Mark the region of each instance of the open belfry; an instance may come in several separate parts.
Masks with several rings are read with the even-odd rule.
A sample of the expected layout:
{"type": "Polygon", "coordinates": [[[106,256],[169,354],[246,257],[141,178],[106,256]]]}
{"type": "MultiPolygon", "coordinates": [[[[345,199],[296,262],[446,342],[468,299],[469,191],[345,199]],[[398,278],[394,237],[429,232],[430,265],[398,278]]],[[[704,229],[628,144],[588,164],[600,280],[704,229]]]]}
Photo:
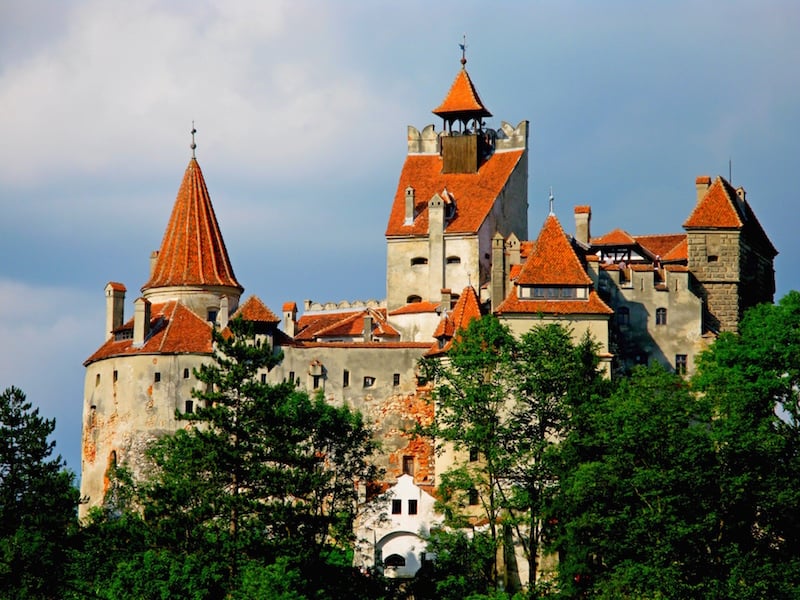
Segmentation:
{"type": "Polygon", "coordinates": [[[446,353],[458,330],[483,314],[494,313],[517,336],[546,321],[566,324],[577,341],[588,331],[598,344],[601,364],[610,377],[639,364],[657,362],[681,374],[693,371],[695,357],[721,331],[734,331],[745,308],[773,300],[775,249],[759,223],[745,193],[721,177],[699,176],[686,193],[696,194],[696,204],[679,233],[638,235],[619,228],[593,238],[590,205],[576,206],[570,233],[551,208],[534,239],[528,239],[528,190],[529,122],[486,124],[491,115],[470,77],[462,54],[461,66],[443,101],[432,111],[443,124],[407,129],[408,149],[393,199],[386,198],[386,299],[298,305],[289,298],[276,314],[256,296],[243,297],[244,288],[237,280],[194,148],[158,250],[150,257],[150,274],[133,303],[133,316],[125,316],[127,286],[113,281],[106,286],[105,341],[87,360],[83,412],[81,495],[88,499],[80,514],[104,501],[109,465],[125,464],[137,478],[145,475],[145,449],[152,440],[186,425],[175,413],[194,411],[195,369],[211,360],[213,327],[224,328],[236,315],[251,322],[283,361],[260,376],[267,382],[289,381],[312,394],[321,392],[329,402],[360,410],[382,445],[377,461],[385,473],[380,489],[390,489],[400,511],[362,499],[356,565],[371,568],[376,556],[403,558],[393,563],[395,576],[412,576],[418,569],[424,534],[442,519],[432,507],[438,474],[444,467],[432,441],[413,436],[414,426],[432,421],[429,384],[418,379],[418,363],[423,356],[446,353]]]}

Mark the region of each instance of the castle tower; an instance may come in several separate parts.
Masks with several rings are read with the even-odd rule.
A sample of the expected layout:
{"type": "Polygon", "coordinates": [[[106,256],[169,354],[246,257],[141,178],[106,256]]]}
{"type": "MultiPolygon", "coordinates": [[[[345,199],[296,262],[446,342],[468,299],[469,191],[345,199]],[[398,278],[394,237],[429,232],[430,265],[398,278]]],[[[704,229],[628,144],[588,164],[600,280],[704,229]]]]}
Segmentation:
{"type": "Polygon", "coordinates": [[[460,290],[473,285],[478,291],[490,280],[492,238],[498,231],[504,238],[513,232],[523,239],[527,238],[527,159],[528,121],[523,121],[515,128],[504,122],[497,131],[486,126],[483,119],[492,116],[483,103],[465,67],[466,59],[462,56],[461,67],[444,100],[432,113],[443,119],[443,130],[437,133],[433,125],[426,126],[421,132],[412,126],[408,126],[408,154],[401,172],[386,231],[387,245],[387,307],[390,311],[414,302],[438,300],[442,289],[460,290]]]}
{"type": "Polygon", "coordinates": [[[79,508],[83,517],[89,508],[101,504],[108,489],[108,467],[123,462],[137,479],[143,475],[145,450],[151,440],[176,430],[180,424],[175,415],[176,411],[193,412],[195,401],[191,393],[200,383],[194,378],[194,370],[210,359],[212,351],[212,325],[224,326],[236,308],[243,289],[236,280],[199,165],[193,155],[184,175],[159,251],[152,254],[150,279],[142,288],[143,296],[135,300],[133,318],[123,321],[125,286],[114,281],[106,286],[106,342],[83,363],[86,369],[84,392],[81,475],[81,495],[89,500],[79,508]]]}
{"type": "Polygon", "coordinates": [[[748,202],[743,188],[735,189],[723,177],[718,177],[712,182],[709,176],[701,176],[696,179],[697,205],[682,227],[687,231],[688,251],[688,266],[695,278],[698,286],[697,292],[704,301],[703,330],[712,332],[737,331],[739,321],[746,309],[759,303],[772,302],[775,290],[773,262],[777,252],[758,221],[748,202]]]}

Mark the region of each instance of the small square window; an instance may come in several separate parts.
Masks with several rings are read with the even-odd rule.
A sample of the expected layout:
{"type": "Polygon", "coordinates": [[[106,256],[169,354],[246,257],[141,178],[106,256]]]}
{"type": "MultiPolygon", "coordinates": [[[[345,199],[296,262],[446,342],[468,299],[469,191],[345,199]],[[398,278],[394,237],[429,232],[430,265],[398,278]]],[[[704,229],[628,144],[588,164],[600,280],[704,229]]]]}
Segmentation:
{"type": "Polygon", "coordinates": [[[218,312],[217,310],[210,309],[207,313],[207,321],[212,322],[210,323],[215,323],[217,319],[218,312]]]}
{"type": "Polygon", "coordinates": [[[478,505],[479,501],[478,489],[473,488],[468,491],[468,499],[469,505],[473,506],[478,505]]]}
{"type": "Polygon", "coordinates": [[[415,499],[412,499],[408,500],[408,514],[412,515],[416,515],[418,511],[418,501],[415,499]]]}
{"type": "Polygon", "coordinates": [[[394,373],[393,376],[393,385],[396,386],[400,385],[400,374],[398,373],[394,373]]]}
{"type": "Polygon", "coordinates": [[[365,376],[363,380],[363,386],[366,387],[370,387],[374,386],[375,382],[375,378],[371,376],[365,376]]]}
{"type": "Polygon", "coordinates": [[[656,308],[656,325],[667,325],[667,308],[656,308]]]}
{"type": "Polygon", "coordinates": [[[402,501],[399,499],[393,499],[392,502],[391,510],[392,514],[401,514],[402,510],[402,501]]]}
{"type": "Polygon", "coordinates": [[[154,382],[157,383],[161,381],[161,373],[159,372],[155,372],[154,375],[154,382]]]}

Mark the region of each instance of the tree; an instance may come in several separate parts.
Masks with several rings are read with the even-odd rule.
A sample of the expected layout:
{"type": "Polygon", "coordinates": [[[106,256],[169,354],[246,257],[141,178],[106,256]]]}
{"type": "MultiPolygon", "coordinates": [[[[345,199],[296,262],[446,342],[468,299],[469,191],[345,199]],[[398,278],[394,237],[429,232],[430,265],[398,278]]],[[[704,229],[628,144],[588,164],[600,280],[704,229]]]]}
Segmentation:
{"type": "MultiPolygon", "coordinates": [[[[313,399],[290,383],[264,384],[260,376],[280,359],[250,323],[235,318],[224,333],[215,332],[214,360],[195,373],[206,389],[196,393],[195,412],[178,415],[188,426],[156,441],[149,450],[153,474],[136,489],[136,501],[141,510],[145,542],[118,564],[107,587],[128,592],[142,598],[181,597],[201,598],[246,597],[252,593],[295,599],[321,594],[326,597],[360,597],[341,588],[360,586],[348,560],[357,492],[356,481],[376,479],[375,470],[366,463],[374,446],[359,414],[327,404],[321,396],[313,399]]],[[[99,527],[109,527],[115,517],[106,515],[99,527]]]]}
{"type": "Polygon", "coordinates": [[[575,346],[568,330],[559,324],[547,324],[531,329],[518,342],[494,316],[472,321],[457,337],[445,359],[437,359],[429,365],[436,382],[433,398],[436,403],[435,420],[428,434],[458,450],[470,452],[470,461],[458,460],[441,475],[440,496],[450,525],[463,526],[470,514],[476,521],[474,509],[466,508],[477,499],[496,551],[504,547],[506,570],[505,589],[517,589],[520,585],[515,566],[514,539],[520,544],[528,564],[528,579],[531,590],[536,587],[538,557],[541,553],[548,500],[557,483],[557,473],[552,459],[553,451],[570,426],[570,406],[579,404],[579,397],[593,393],[601,379],[595,345],[588,336],[575,346]]]}
{"type": "Polygon", "coordinates": [[[77,524],[78,491],[73,484],[73,475],[67,471],[61,456],[53,456],[55,443],[48,440],[55,428],[55,421],[42,418],[21,390],[12,386],[0,394],[0,596],[17,598],[61,598],[64,593],[65,567],[69,537],[77,524]]]}
{"type": "MultiPolygon", "coordinates": [[[[590,590],[600,598],[686,598],[714,596],[709,580],[715,577],[708,551],[716,533],[718,495],[715,450],[710,432],[711,412],[706,400],[694,397],[682,378],[656,367],[636,369],[630,379],[624,379],[609,399],[590,406],[594,440],[578,442],[593,445],[598,455],[570,466],[561,483],[561,491],[556,501],[559,532],[561,591],[568,598],[590,590]]],[[[575,441],[568,439],[565,450],[575,441]]]]}

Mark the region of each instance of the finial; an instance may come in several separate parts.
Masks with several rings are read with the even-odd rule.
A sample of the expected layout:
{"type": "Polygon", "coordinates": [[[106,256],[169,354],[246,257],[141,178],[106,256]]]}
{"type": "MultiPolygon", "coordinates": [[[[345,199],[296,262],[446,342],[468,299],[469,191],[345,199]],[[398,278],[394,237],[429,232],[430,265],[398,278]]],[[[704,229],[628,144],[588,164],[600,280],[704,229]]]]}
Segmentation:
{"type": "Polygon", "coordinates": [[[552,189],[552,185],[550,189],[549,204],[549,213],[550,215],[554,215],[554,197],[552,189]]]}
{"type": "Polygon", "coordinates": [[[466,42],[466,34],[464,34],[462,43],[459,46],[462,52],[462,55],[461,60],[462,68],[464,67],[467,61],[465,55],[467,45],[466,42]]]}
{"type": "Polygon", "coordinates": [[[196,145],[195,140],[195,136],[196,130],[194,124],[194,119],[192,122],[192,128],[191,132],[192,140],[190,147],[192,150],[192,159],[196,158],[195,153],[196,145]]]}

